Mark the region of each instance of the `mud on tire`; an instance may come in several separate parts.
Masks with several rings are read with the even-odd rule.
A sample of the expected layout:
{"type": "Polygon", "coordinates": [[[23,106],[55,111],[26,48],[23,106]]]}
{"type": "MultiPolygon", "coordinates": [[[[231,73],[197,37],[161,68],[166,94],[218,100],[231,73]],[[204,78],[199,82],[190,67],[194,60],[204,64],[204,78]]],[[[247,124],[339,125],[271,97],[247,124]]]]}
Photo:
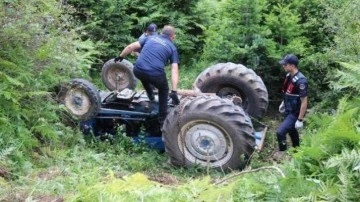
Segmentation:
{"type": "Polygon", "coordinates": [[[165,121],[162,129],[165,146],[165,150],[169,156],[172,164],[178,166],[191,166],[197,164],[203,167],[209,167],[224,170],[229,170],[243,168],[254,150],[255,142],[251,120],[245,113],[241,107],[234,105],[229,99],[222,99],[216,96],[201,95],[196,97],[189,97],[182,101],[182,104],[170,112],[165,121]]]}
{"type": "Polygon", "coordinates": [[[223,97],[229,95],[236,95],[242,97],[242,106],[249,115],[257,118],[261,118],[265,113],[267,109],[268,105],[268,93],[266,87],[263,82],[261,78],[252,70],[240,64],[228,63],[220,63],[209,67],[202,72],[197,78],[194,83],[194,87],[205,93],[216,93],[218,96],[223,97]]]}
{"type": "Polygon", "coordinates": [[[66,106],[67,110],[73,117],[77,119],[84,120],[90,119],[96,116],[100,109],[101,105],[99,92],[95,86],[88,81],[84,79],[73,79],[68,86],[63,94],[62,99],[62,103],[66,106]]]}
{"type": "Polygon", "coordinates": [[[133,67],[132,63],[124,59],[123,61],[114,63],[114,59],[110,59],[103,65],[102,70],[101,77],[104,84],[107,88],[111,91],[115,90],[120,91],[126,88],[133,89],[135,88],[137,81],[137,80],[133,73],[133,67]]]}

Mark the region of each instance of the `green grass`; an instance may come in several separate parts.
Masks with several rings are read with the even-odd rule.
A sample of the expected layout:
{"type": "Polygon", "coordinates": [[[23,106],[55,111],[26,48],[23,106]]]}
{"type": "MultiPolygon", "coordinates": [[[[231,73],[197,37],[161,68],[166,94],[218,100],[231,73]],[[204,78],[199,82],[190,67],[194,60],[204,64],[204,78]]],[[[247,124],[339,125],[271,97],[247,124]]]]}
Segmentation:
{"type": "MultiPolygon", "coordinates": [[[[0,201],[52,201],[56,200],[75,201],[312,201],[322,199],[330,193],[333,198],[342,198],[341,190],[352,191],[347,184],[338,186],[333,183],[340,183],[336,179],[337,172],[331,168],[320,168],[326,172],[331,181],[326,181],[327,177],[322,175],[312,176],[304,174],[301,168],[306,163],[306,159],[289,158],[281,163],[274,162],[271,157],[273,151],[277,149],[277,144],[275,132],[281,118],[265,117],[264,122],[268,124],[269,128],[264,149],[258,153],[254,153],[252,160],[244,171],[234,171],[230,173],[224,173],[213,170],[202,169],[197,167],[185,168],[174,167],[168,164],[166,154],[152,150],[143,145],[136,145],[131,142],[130,138],[121,136],[113,141],[96,141],[90,138],[86,140],[79,139],[79,143],[72,147],[54,148],[46,147],[40,148],[38,153],[31,154],[32,160],[23,164],[21,169],[12,169],[16,171],[0,178],[0,201]]],[[[357,182],[358,175],[351,176],[350,171],[339,171],[346,175],[351,183],[357,182]]],[[[6,162],[7,154],[13,152],[13,148],[8,150],[2,150],[1,162],[6,162]]],[[[301,146],[297,155],[301,155],[303,151],[301,146]]],[[[358,158],[354,155],[354,167],[358,158]]],[[[289,152],[291,158],[293,152],[289,152]]]]}
{"type": "Polygon", "coordinates": [[[114,201],[111,199],[127,199],[127,201],[137,201],[144,196],[147,201],[166,201],[166,198],[171,198],[175,200],[179,197],[184,197],[184,201],[192,201],[193,197],[209,199],[210,195],[220,187],[223,192],[218,191],[219,194],[231,194],[222,196],[229,201],[234,185],[216,186],[210,181],[225,177],[225,174],[214,171],[208,173],[204,170],[194,168],[192,169],[174,168],[166,163],[166,155],[157,153],[154,151],[145,151],[136,154],[122,153],[115,152],[110,148],[105,152],[100,152],[95,148],[90,148],[79,146],[64,150],[56,150],[48,151],[53,158],[47,157],[41,157],[38,161],[39,165],[33,165],[26,175],[13,176],[17,179],[10,181],[0,181],[0,185],[2,186],[0,198],[1,201],[11,201],[15,200],[22,201],[31,199],[34,200],[39,200],[45,197],[53,199],[61,198],[67,201],[99,201],[101,196],[106,201],[114,201]],[[131,187],[137,187],[138,192],[131,187]],[[123,187],[126,191],[118,188],[123,187]]]}
{"type": "MultiPolygon", "coordinates": [[[[263,121],[269,128],[263,150],[253,154],[252,160],[243,171],[234,171],[230,173],[223,173],[218,171],[202,169],[198,167],[188,168],[173,167],[167,163],[168,158],[166,154],[152,150],[141,144],[134,144],[129,137],[120,136],[111,141],[97,141],[91,138],[79,139],[77,145],[70,147],[42,147],[30,154],[32,160],[22,163],[20,168],[15,169],[5,166],[9,165],[20,166],[12,164],[6,164],[8,155],[12,153],[17,148],[12,148],[1,150],[0,157],[0,168],[6,168],[10,173],[0,176],[0,201],[52,201],[56,200],[75,201],[314,201],[326,198],[330,194],[333,199],[347,198],[341,193],[345,191],[351,194],[348,198],[353,198],[357,196],[350,185],[358,183],[358,176],[344,166],[338,171],[332,167],[324,167],[322,163],[317,166],[317,173],[324,172],[313,176],[306,173],[304,166],[316,166],[309,164],[309,158],[314,158],[315,154],[309,153],[309,144],[312,134],[306,134],[314,130],[314,125],[301,132],[303,144],[295,155],[290,150],[288,159],[280,163],[275,162],[271,158],[273,151],[277,149],[277,144],[275,132],[281,117],[268,114],[263,121]],[[337,174],[342,177],[346,181],[338,180],[337,174]],[[304,156],[304,152],[308,152],[308,154],[304,156]]],[[[357,166],[358,158],[354,152],[349,151],[341,156],[337,156],[330,162],[336,162],[336,159],[345,159],[353,153],[353,168],[357,166]]],[[[314,140],[327,137],[325,127],[314,140]]],[[[344,116],[340,115],[336,119],[341,126],[344,116]]],[[[348,119],[351,113],[344,113],[348,119]]],[[[334,163],[330,165],[341,166],[334,163]]]]}
{"type": "MultiPolygon", "coordinates": [[[[214,182],[229,175],[213,170],[205,170],[197,167],[191,168],[180,168],[171,166],[167,162],[167,155],[150,149],[143,145],[134,145],[128,137],[120,137],[114,144],[107,141],[81,140],[76,146],[69,148],[41,148],[41,155],[34,152],[32,156],[33,161],[25,163],[22,172],[8,174],[12,180],[6,180],[0,177],[0,201],[27,200],[60,199],[64,199],[67,201],[86,201],[100,196],[96,190],[109,194],[104,196],[105,201],[113,201],[110,199],[119,199],[130,197],[128,201],[136,201],[143,196],[137,195],[131,200],[129,193],[133,194],[134,190],[132,191],[117,193],[113,192],[114,187],[120,186],[124,179],[133,176],[132,180],[136,182],[138,180],[134,174],[138,173],[142,173],[147,180],[144,186],[138,189],[146,188],[149,184],[151,188],[143,190],[148,193],[149,200],[156,196],[161,195],[162,200],[169,197],[175,199],[181,195],[187,196],[185,201],[191,201],[192,197],[206,198],[210,196],[207,190],[215,190],[214,182]],[[198,191],[192,191],[196,187],[198,191]],[[157,187],[164,187],[163,190],[157,187]]],[[[272,160],[269,158],[274,147],[274,137],[273,126],[271,126],[266,140],[267,144],[261,153],[255,153],[251,162],[248,167],[255,168],[273,164],[272,160]]],[[[233,186],[234,181],[231,185],[222,186],[226,193],[230,193],[234,190],[233,186]]],[[[248,186],[252,185],[254,179],[251,178],[248,186]]],[[[276,125],[276,121],[272,121],[270,125],[276,125]]],[[[232,197],[228,197],[223,196],[228,200],[232,197]]]]}

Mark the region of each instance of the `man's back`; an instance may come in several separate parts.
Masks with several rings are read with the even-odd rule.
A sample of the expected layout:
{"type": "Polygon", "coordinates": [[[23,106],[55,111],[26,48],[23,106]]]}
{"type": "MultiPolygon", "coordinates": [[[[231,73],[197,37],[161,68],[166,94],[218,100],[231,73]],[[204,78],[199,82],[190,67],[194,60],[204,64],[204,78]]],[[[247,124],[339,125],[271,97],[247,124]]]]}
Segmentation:
{"type": "Polygon", "coordinates": [[[156,76],[164,73],[164,68],[170,59],[170,63],[178,63],[179,61],[177,50],[170,38],[164,35],[152,35],[147,37],[140,41],[139,41],[142,47],[141,53],[136,61],[135,66],[140,70],[145,71],[150,75],[156,76]]]}

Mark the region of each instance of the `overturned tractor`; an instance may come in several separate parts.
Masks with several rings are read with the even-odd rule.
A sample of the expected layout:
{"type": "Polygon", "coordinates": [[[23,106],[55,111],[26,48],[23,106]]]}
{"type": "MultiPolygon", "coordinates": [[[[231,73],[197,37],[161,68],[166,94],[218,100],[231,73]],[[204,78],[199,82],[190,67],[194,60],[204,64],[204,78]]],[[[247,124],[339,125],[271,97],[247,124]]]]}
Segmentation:
{"type": "Polygon", "coordinates": [[[127,136],[133,137],[136,142],[141,136],[150,146],[164,151],[169,155],[171,163],[178,166],[188,166],[197,165],[225,170],[237,169],[244,167],[254,151],[262,149],[267,127],[256,121],[263,116],[267,109],[268,103],[268,95],[267,90],[261,78],[252,70],[240,64],[228,63],[219,63],[204,70],[195,81],[193,90],[179,90],[180,105],[174,106],[170,97],[168,101],[169,111],[162,127],[158,121],[158,102],[149,100],[145,91],[134,91],[136,84],[136,79],[132,72],[132,64],[126,60],[116,63],[110,59],[102,68],[102,80],[109,91],[100,92],[93,84],[83,79],[73,79],[63,90],[61,94],[61,100],[71,114],[81,121],[80,126],[84,134],[91,134],[98,136],[109,134],[116,135],[118,126],[123,126],[127,136]]]}

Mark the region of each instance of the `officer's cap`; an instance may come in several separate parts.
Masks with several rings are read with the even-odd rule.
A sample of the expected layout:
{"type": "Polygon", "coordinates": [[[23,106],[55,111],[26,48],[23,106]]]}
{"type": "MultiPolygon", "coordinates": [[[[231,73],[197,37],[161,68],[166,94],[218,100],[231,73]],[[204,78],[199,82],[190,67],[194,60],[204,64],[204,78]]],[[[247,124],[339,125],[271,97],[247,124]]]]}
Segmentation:
{"type": "Polygon", "coordinates": [[[157,25],[155,23],[151,23],[147,28],[146,30],[149,32],[156,32],[157,30],[157,25]]]}
{"type": "Polygon", "coordinates": [[[280,66],[281,65],[292,64],[296,66],[299,64],[299,60],[298,59],[295,55],[291,54],[286,55],[281,61],[279,61],[280,66]]]}

